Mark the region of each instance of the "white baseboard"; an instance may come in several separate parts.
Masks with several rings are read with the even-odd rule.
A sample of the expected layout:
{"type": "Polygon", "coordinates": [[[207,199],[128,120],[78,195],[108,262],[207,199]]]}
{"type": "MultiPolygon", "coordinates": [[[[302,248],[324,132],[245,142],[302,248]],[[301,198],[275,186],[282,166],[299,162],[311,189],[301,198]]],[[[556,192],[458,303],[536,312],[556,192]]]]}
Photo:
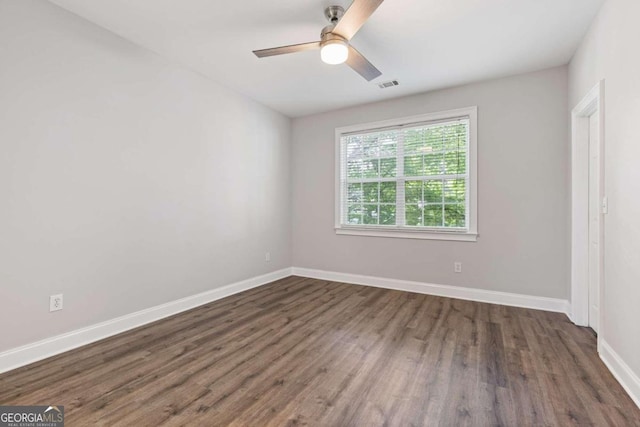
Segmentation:
{"type": "Polygon", "coordinates": [[[602,340],[600,342],[600,357],[613,375],[629,395],[636,405],[640,408],[640,379],[616,352],[611,347],[606,341],[602,340]]]}
{"type": "Polygon", "coordinates": [[[397,290],[454,298],[466,300],[541,310],[564,313],[568,313],[570,305],[568,300],[525,295],[487,290],[409,281],[369,276],[294,267],[292,269],[294,275],[325,280],[397,290]]]}
{"type": "Polygon", "coordinates": [[[8,371],[67,351],[167,317],[234,294],[245,291],[292,275],[291,268],[287,268],[276,271],[174,301],[146,309],[110,320],[36,342],[0,353],[0,373],[8,371]]]}

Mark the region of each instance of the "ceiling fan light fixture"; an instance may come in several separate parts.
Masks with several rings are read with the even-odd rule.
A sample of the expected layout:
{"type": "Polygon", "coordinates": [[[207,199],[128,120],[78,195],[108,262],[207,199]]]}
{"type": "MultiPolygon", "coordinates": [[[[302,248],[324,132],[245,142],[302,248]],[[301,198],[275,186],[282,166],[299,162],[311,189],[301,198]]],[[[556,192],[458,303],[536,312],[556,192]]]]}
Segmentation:
{"type": "Polygon", "coordinates": [[[353,0],[346,12],[343,7],[336,5],[330,6],[325,9],[325,17],[329,20],[329,24],[322,29],[319,41],[310,42],[265,49],[256,50],[252,52],[259,58],[305,51],[320,49],[321,60],[328,64],[340,64],[345,63],[369,82],[380,76],[381,72],[349,43],[353,37],[372,14],[384,0],[353,0]]]}
{"type": "Polygon", "coordinates": [[[341,64],[345,62],[348,58],[349,52],[347,43],[345,41],[337,39],[333,39],[326,42],[322,44],[321,51],[321,60],[326,63],[332,65],[341,64]]]}

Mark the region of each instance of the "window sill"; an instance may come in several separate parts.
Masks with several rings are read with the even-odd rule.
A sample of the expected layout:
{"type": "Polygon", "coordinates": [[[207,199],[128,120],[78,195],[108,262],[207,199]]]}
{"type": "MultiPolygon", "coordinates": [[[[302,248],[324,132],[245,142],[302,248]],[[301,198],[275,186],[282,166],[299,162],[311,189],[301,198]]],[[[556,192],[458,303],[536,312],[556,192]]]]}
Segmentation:
{"type": "Polygon", "coordinates": [[[415,230],[417,231],[403,230],[393,230],[358,228],[351,228],[342,227],[334,229],[337,235],[350,235],[376,237],[414,239],[440,240],[449,241],[455,241],[476,242],[479,234],[471,232],[458,232],[415,230]]]}

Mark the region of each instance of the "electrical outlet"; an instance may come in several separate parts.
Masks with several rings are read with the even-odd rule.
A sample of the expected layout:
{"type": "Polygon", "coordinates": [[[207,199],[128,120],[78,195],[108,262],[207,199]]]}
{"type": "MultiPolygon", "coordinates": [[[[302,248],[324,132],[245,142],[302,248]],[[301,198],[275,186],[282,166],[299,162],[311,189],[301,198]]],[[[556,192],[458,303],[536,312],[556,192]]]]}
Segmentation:
{"type": "Polygon", "coordinates": [[[266,252],[265,255],[265,262],[270,262],[271,260],[271,256],[270,252],[266,252]]]}
{"type": "Polygon", "coordinates": [[[460,262],[454,262],[454,272],[457,273],[461,273],[462,271],[462,263],[460,262]]]}
{"type": "Polygon", "coordinates": [[[57,295],[51,295],[50,298],[50,312],[61,310],[63,309],[63,294],[59,294],[57,295]]]}

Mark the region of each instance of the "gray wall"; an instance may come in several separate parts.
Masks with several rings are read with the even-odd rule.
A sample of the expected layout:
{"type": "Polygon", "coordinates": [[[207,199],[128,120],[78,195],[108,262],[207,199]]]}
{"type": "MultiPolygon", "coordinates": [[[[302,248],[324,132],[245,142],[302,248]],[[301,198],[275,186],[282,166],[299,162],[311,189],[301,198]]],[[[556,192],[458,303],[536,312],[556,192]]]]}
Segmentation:
{"type": "Polygon", "coordinates": [[[0,0],[0,299],[1,351],[278,269],[290,266],[290,120],[201,76],[173,64],[42,0],[0,0]],[[65,307],[62,312],[48,313],[48,297],[55,293],[64,293],[65,307]],[[265,251],[271,251],[272,263],[264,263],[265,251]]]}
{"type": "Polygon", "coordinates": [[[569,298],[569,215],[570,209],[568,160],[567,69],[563,67],[544,71],[366,105],[293,120],[293,266],[432,283],[452,285],[556,298],[569,298]],[[342,126],[464,107],[478,105],[479,240],[475,243],[399,239],[335,235],[334,227],[334,128],[342,126]],[[453,261],[463,261],[463,274],[453,273],[453,261]]]}
{"type": "Polygon", "coordinates": [[[605,192],[609,199],[609,213],[605,217],[605,270],[604,299],[599,303],[604,313],[604,320],[600,327],[600,335],[634,372],[640,378],[640,262],[640,167],[640,141],[638,127],[640,112],[640,53],[638,49],[640,4],[637,0],[612,0],[605,3],[570,65],[570,107],[575,106],[600,79],[605,79],[605,192]]]}

